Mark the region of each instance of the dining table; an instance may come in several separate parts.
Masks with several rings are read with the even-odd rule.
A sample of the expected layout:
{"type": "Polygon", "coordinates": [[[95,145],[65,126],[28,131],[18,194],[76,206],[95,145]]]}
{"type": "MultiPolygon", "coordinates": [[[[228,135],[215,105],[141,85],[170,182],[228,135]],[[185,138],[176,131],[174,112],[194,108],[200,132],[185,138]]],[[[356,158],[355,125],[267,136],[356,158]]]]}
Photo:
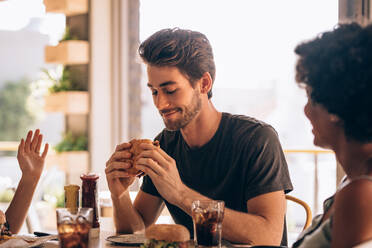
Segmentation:
{"type": "MultiPolygon", "coordinates": [[[[121,246],[124,247],[129,248],[140,247],[137,245],[122,245],[108,241],[107,240],[108,237],[113,236],[120,235],[115,232],[115,228],[114,224],[113,219],[112,217],[101,217],[100,220],[100,226],[99,235],[96,237],[90,237],[89,242],[89,248],[102,248],[113,247],[117,248],[121,246]]],[[[49,241],[42,246],[44,248],[55,248],[59,247],[59,245],[58,241],[49,241]]],[[[231,245],[229,242],[227,246],[223,241],[222,246],[222,248],[233,248],[231,247],[240,248],[245,248],[250,247],[252,246],[246,245],[231,245]]]]}

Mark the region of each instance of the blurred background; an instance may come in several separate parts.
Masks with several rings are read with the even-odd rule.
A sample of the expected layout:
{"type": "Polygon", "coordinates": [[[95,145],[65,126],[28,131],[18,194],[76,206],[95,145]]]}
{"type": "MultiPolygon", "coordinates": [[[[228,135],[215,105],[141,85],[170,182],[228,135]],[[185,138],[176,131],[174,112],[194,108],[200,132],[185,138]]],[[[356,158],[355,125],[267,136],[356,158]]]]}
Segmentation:
{"type": "MultiPolygon", "coordinates": [[[[252,116],[271,124],[277,131],[286,155],[294,189],[291,194],[309,203],[314,215],[320,212],[323,200],[334,192],[343,172],[338,166],[332,152],[314,147],[310,124],[303,113],[306,97],[305,92],[296,85],[294,78],[295,55],[293,51],[296,45],[303,41],[314,37],[320,32],[332,29],[341,21],[357,21],[364,24],[370,21],[371,11],[371,0],[312,0],[223,1],[209,0],[160,0],[156,1],[146,0],[2,0],[0,6],[0,209],[6,209],[20,178],[20,171],[16,159],[16,150],[20,139],[26,135],[28,129],[40,128],[47,142],[54,147],[49,153],[45,171],[37,189],[24,231],[55,229],[55,208],[64,205],[63,185],[72,183],[81,185],[79,174],[87,172],[100,173],[99,190],[102,216],[112,215],[110,198],[104,173],[105,164],[117,144],[133,138],[153,138],[163,129],[163,123],[152,102],[151,94],[146,85],[147,81],[145,72],[137,53],[139,43],[155,32],[163,28],[177,27],[195,30],[206,34],[214,50],[217,71],[212,101],[220,111],[252,116]]],[[[304,211],[299,206],[288,204],[287,223],[291,240],[295,239],[305,223],[304,211]]],[[[171,219],[165,210],[158,222],[167,222],[171,219]]],[[[138,181],[131,188],[133,198],[142,182],[138,181]]]]}

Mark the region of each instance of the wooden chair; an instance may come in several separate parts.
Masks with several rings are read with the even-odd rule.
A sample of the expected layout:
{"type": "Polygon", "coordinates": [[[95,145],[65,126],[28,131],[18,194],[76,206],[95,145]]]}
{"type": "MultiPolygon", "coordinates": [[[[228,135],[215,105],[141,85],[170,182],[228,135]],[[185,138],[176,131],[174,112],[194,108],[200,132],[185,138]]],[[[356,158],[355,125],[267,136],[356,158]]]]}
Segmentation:
{"type": "Polygon", "coordinates": [[[308,227],[310,226],[312,219],[312,213],[310,208],[308,204],[305,202],[295,197],[290,195],[286,195],[286,200],[289,200],[296,203],[300,205],[305,209],[306,215],[306,221],[304,226],[303,229],[304,230],[308,227]]]}

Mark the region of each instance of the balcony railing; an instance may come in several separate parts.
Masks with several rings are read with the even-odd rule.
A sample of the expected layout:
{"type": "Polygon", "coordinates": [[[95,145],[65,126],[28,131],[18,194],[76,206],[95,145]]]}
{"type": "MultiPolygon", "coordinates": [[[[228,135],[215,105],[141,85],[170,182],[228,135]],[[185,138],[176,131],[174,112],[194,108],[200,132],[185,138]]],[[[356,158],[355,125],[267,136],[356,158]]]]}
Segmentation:
{"type": "Polygon", "coordinates": [[[20,142],[5,142],[1,141],[0,144],[0,151],[17,151],[19,143],[20,142]]]}
{"type": "MultiPolygon", "coordinates": [[[[333,154],[335,153],[331,150],[319,149],[284,149],[284,153],[287,155],[292,154],[308,154],[313,156],[314,172],[314,187],[313,204],[312,209],[313,213],[317,213],[319,209],[319,167],[318,169],[319,163],[319,155],[324,154],[333,154]]],[[[342,169],[338,163],[336,159],[335,158],[336,168],[336,188],[339,183],[344,175],[344,173],[342,169]]]]}

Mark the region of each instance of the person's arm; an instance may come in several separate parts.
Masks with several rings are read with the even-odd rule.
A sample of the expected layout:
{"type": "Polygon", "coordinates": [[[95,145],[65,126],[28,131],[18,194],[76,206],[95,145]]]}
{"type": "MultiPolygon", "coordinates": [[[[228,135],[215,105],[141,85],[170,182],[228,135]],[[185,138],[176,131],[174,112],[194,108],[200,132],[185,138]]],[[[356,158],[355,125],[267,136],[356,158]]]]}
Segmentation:
{"type": "MultiPolygon", "coordinates": [[[[228,240],[237,243],[260,244],[267,244],[279,245],[282,237],[285,210],[286,208],[285,199],[283,191],[276,191],[271,193],[262,194],[247,201],[247,209],[248,213],[239,212],[228,209],[225,210],[225,217],[223,223],[223,237],[228,240]]],[[[165,198],[170,203],[177,206],[190,215],[191,215],[191,203],[195,200],[209,199],[208,198],[189,188],[183,184],[180,178],[175,161],[160,148],[148,146],[145,144],[141,147],[147,150],[141,154],[141,158],[137,162],[137,167],[149,175],[161,196],[165,198]]]]}
{"type": "MultiPolygon", "coordinates": [[[[231,242],[248,244],[253,245],[279,245],[281,241],[283,233],[284,219],[286,208],[286,203],[283,191],[278,191],[260,195],[247,201],[247,209],[248,213],[241,212],[225,208],[223,223],[223,238],[231,242]]],[[[185,191],[181,193],[176,205],[182,209],[185,212],[191,215],[191,202],[196,199],[202,200],[208,198],[196,192],[186,188],[185,191]]]]}
{"type": "Polygon", "coordinates": [[[18,148],[17,158],[22,172],[22,176],[17,188],[14,196],[6,212],[6,218],[12,233],[18,233],[26,217],[35,190],[43,169],[46,155],[48,151],[48,145],[47,143],[41,156],[40,151],[42,140],[42,136],[39,130],[36,130],[32,139],[32,131],[29,131],[25,142],[23,138],[18,148]]]}
{"type": "Polygon", "coordinates": [[[153,223],[159,214],[163,206],[163,201],[159,198],[139,191],[133,205],[129,195],[128,187],[135,181],[135,176],[129,175],[126,171],[131,165],[125,161],[131,157],[129,150],[131,143],[122,143],[116,147],[115,151],[111,157],[107,162],[105,172],[113,204],[113,211],[115,227],[117,233],[132,233],[142,231],[149,223],[153,223]]]}
{"type": "Polygon", "coordinates": [[[342,248],[343,247],[352,247],[365,241],[372,239],[372,214],[371,210],[372,202],[372,183],[368,180],[357,180],[344,187],[343,189],[336,194],[334,205],[334,211],[332,227],[332,247],[342,248]]]}
{"type": "Polygon", "coordinates": [[[132,203],[127,190],[119,199],[112,195],[113,206],[114,212],[114,220],[117,233],[132,233],[139,232],[143,231],[146,227],[154,223],[160,214],[164,206],[163,201],[159,198],[146,193],[140,190],[133,204],[132,203]]]}

